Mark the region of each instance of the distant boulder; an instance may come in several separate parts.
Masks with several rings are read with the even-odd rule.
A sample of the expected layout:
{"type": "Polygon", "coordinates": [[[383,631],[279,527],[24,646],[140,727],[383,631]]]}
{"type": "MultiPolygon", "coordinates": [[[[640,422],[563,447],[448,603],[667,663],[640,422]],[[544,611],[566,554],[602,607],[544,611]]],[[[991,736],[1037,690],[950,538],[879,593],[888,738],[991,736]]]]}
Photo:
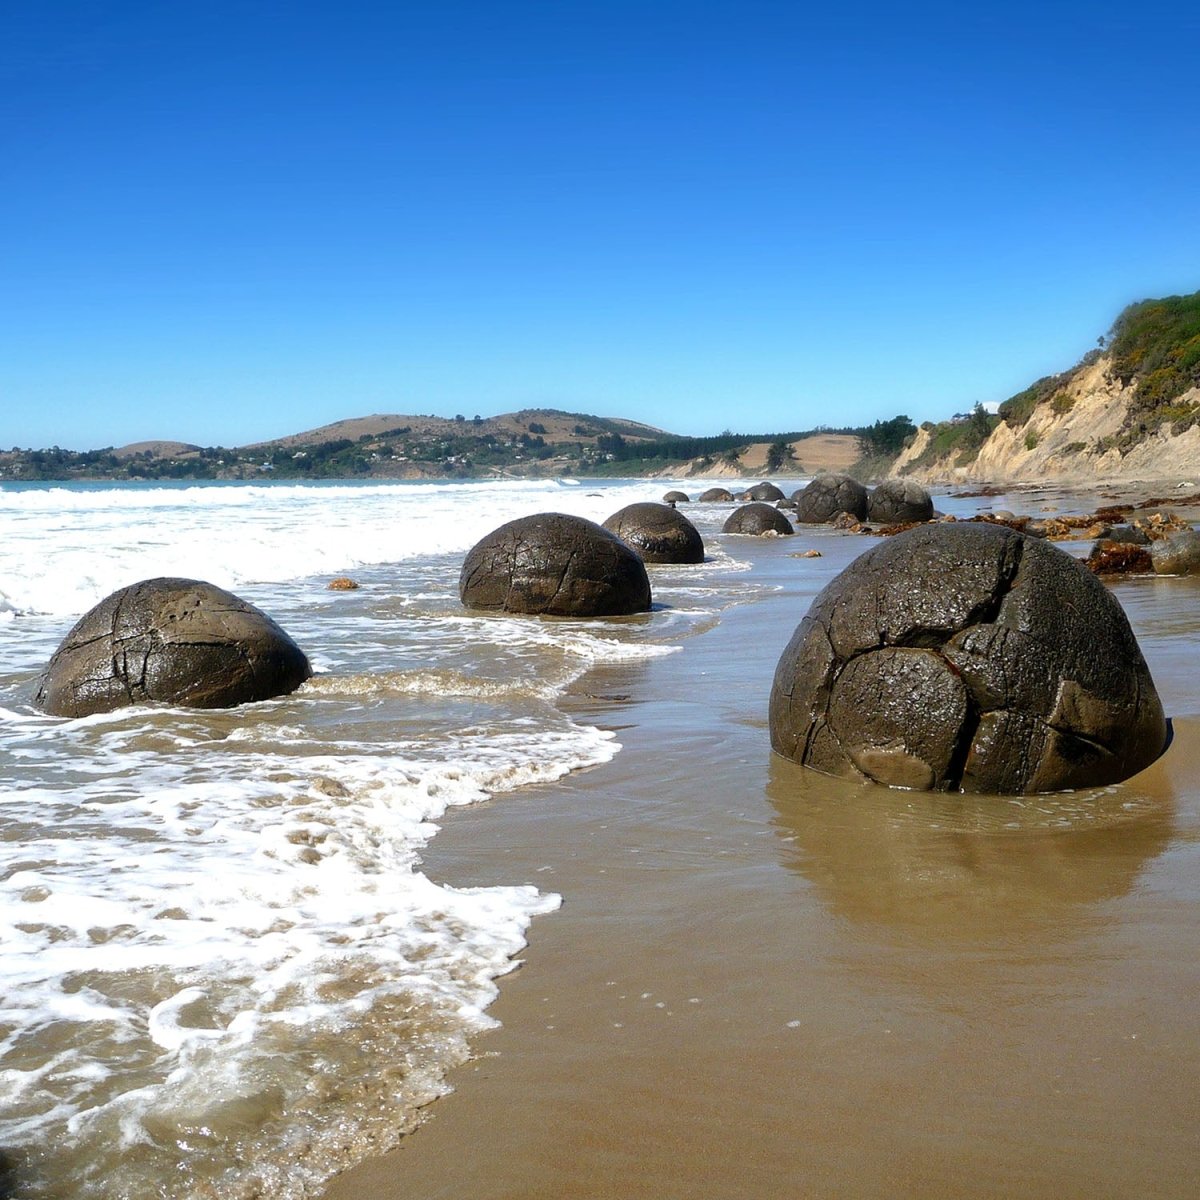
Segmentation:
{"type": "Polygon", "coordinates": [[[779,660],[771,693],[769,721],[772,748],[785,757],[825,773],[920,790],[1020,793],[1103,786],[1126,778],[1152,763],[1165,747],[1168,726],[1152,679],[1125,615],[1115,598],[1080,562],[1052,545],[998,525],[961,522],[921,526],[882,542],[856,559],[816,597],[779,660]]]}
{"type": "Polygon", "coordinates": [[[671,490],[666,493],[663,498],[664,503],[670,504],[691,502],[687,494],[677,490],[671,490]]]}
{"type": "Polygon", "coordinates": [[[707,503],[726,502],[731,502],[733,499],[733,494],[726,489],[721,487],[716,487],[705,490],[699,497],[699,502],[707,503]]]}
{"type": "Polygon", "coordinates": [[[279,696],[292,691],[312,675],[308,659],[287,634],[265,613],[230,593],[206,582],[176,578],[155,578],[136,583],[111,594],[81,618],[52,657],[38,687],[34,703],[54,716],[79,717],[136,704],[157,703],[200,708],[223,708],[279,696]]]}
{"type": "Polygon", "coordinates": [[[1200,573],[1200,534],[1191,529],[1174,533],[1166,538],[1153,542],[1150,551],[1154,571],[1158,574],[1175,575],[1187,575],[1200,573]]]}
{"type": "Polygon", "coordinates": [[[580,617],[624,615],[648,610],[651,605],[650,585],[642,559],[613,533],[586,519],[561,513],[543,513],[512,520],[481,539],[467,554],[460,573],[459,590],[462,603],[468,607],[517,613],[580,617]]]}
{"type": "Polygon", "coordinates": [[[840,512],[849,513],[860,521],[866,518],[868,509],[868,491],[863,485],[848,475],[836,473],[824,473],[818,475],[804,488],[792,494],[797,506],[796,520],[801,523],[819,524],[828,522],[840,512]]]}
{"type": "Polygon", "coordinates": [[[638,553],[645,562],[659,564],[665,563],[688,564],[701,563],[704,558],[703,540],[693,524],[684,515],[668,505],[645,502],[628,505],[609,517],[603,524],[603,528],[614,534],[638,553]]]}
{"type": "Polygon", "coordinates": [[[867,515],[869,520],[883,524],[895,524],[932,520],[934,512],[931,496],[925,488],[911,480],[887,479],[870,492],[867,515]]]}
{"type": "Polygon", "coordinates": [[[736,509],[724,523],[722,532],[757,536],[772,535],[793,535],[795,530],[784,514],[773,506],[764,502],[755,502],[736,509]]]}
{"type": "Polygon", "coordinates": [[[769,482],[760,482],[747,489],[746,496],[753,501],[774,502],[785,498],[784,492],[775,485],[769,482]]]}

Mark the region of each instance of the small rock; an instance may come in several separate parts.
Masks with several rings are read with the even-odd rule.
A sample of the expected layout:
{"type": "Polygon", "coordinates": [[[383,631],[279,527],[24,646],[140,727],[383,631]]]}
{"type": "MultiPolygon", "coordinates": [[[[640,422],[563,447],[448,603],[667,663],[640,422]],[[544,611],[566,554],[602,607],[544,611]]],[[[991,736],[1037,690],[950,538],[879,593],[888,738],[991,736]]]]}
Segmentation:
{"type": "Polygon", "coordinates": [[[327,590],[346,591],[358,589],[360,585],[350,577],[344,576],[340,576],[331,580],[327,586],[327,590]]]}

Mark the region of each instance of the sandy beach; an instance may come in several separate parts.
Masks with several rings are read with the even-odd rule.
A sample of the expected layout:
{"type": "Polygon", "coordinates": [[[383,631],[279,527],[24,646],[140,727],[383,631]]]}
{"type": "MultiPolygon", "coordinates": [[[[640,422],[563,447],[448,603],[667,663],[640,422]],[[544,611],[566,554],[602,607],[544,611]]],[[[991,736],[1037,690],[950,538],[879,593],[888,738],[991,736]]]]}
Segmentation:
{"type": "Polygon", "coordinates": [[[1200,911],[1200,692],[1191,669],[1200,622],[1196,580],[1139,579],[1116,583],[1176,731],[1170,750],[1146,772],[1112,789],[1020,800],[920,794],[835,782],[773,758],[767,745],[766,698],[777,657],[814,593],[869,543],[818,531],[792,539],[738,542],[756,581],[777,589],[731,609],[672,656],[591,670],[568,701],[584,720],[616,731],[624,750],[609,764],[450,815],[424,858],[427,872],[463,885],[523,879],[563,895],[562,911],[535,920],[521,969],[504,980],[491,1014],[500,1021],[398,1149],[348,1170],[326,1190],[327,1200],[674,1197],[1191,1198],[1200,1166],[1195,1130],[1200,965],[1195,932],[1200,911]],[[823,557],[794,557],[812,544],[823,557]]]}

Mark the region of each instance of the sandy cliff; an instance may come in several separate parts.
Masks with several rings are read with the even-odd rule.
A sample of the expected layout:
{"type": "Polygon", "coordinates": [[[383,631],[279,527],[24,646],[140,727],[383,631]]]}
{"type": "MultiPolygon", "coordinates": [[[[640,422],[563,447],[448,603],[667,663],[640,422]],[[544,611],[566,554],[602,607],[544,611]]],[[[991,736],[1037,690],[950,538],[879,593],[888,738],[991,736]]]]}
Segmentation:
{"type": "MultiPolygon", "coordinates": [[[[1065,376],[1061,386],[1036,407],[1025,424],[1013,426],[1003,420],[993,431],[972,461],[962,465],[957,450],[933,462],[920,462],[934,434],[923,428],[897,461],[893,471],[928,483],[1016,483],[1052,480],[1067,483],[1091,484],[1111,480],[1200,481],[1200,425],[1173,436],[1168,423],[1122,450],[1115,444],[1126,423],[1134,393],[1133,385],[1124,386],[1112,374],[1110,357],[1105,355],[1065,376]]],[[[1200,389],[1194,388],[1179,399],[1182,404],[1200,404],[1200,389]]]]}

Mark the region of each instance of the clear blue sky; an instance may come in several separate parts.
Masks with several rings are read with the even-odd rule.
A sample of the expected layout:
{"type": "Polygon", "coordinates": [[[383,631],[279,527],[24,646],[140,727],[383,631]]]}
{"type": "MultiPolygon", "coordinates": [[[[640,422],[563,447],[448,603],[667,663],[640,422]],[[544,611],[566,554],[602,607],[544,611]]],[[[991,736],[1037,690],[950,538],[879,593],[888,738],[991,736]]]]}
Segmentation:
{"type": "Polygon", "coordinates": [[[802,3],[465,0],[265,4],[50,1],[7,6],[0,46],[0,445],[90,448],[153,437],[236,445],[371,412],[492,414],[530,405],[635,417],[678,432],[766,431],[868,422],[903,412],[920,421],[1004,398],[1087,351],[1127,301],[1200,288],[1200,8],[1193,3],[854,3],[815,12],[802,3]]]}

